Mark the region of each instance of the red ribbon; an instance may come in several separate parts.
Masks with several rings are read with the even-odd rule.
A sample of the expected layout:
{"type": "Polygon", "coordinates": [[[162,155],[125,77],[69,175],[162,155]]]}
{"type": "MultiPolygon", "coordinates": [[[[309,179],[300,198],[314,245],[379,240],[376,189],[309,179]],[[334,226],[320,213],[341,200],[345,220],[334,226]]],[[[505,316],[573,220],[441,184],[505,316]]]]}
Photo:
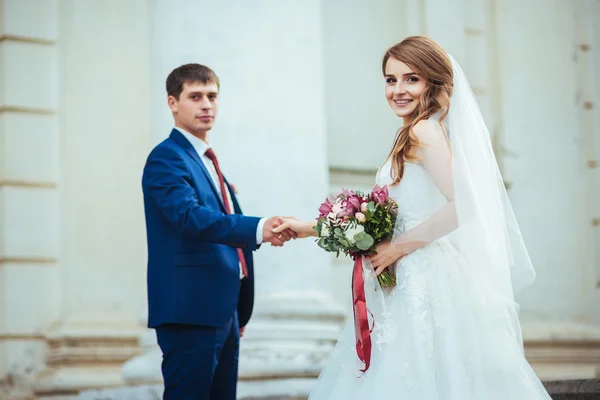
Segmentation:
{"type": "Polygon", "coordinates": [[[372,344],[370,334],[372,330],[369,326],[368,315],[364,285],[363,267],[362,256],[357,254],[355,260],[352,278],[353,306],[353,310],[355,327],[356,349],[358,357],[365,365],[364,369],[360,370],[364,374],[370,366],[371,358],[371,350],[372,344]]]}

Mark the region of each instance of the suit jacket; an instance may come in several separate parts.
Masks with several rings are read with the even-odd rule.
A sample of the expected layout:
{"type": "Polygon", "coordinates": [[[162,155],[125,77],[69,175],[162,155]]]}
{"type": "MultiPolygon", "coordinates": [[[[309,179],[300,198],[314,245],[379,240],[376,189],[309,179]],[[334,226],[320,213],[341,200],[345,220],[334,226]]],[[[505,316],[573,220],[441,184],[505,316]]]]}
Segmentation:
{"type": "Polygon", "coordinates": [[[246,325],[252,313],[254,292],[254,277],[252,251],[257,248],[256,231],[260,218],[244,216],[235,195],[227,183],[234,205],[235,214],[227,215],[222,199],[205,166],[190,142],[178,131],[174,129],[168,138],[156,146],[150,154],[145,165],[142,180],[148,249],[147,288],[149,313],[148,326],[154,328],[167,323],[213,326],[221,326],[229,320],[237,309],[240,327],[246,325]],[[242,248],[246,258],[249,276],[240,280],[239,260],[236,248],[242,248]]]}

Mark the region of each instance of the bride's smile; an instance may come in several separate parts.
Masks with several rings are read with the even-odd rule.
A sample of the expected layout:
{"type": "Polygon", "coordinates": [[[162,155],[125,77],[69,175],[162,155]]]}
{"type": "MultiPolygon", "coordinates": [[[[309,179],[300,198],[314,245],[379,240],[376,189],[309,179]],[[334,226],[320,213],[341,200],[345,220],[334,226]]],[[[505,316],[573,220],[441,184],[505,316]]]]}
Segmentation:
{"type": "Polygon", "coordinates": [[[419,100],[423,94],[427,85],[425,80],[407,64],[391,56],[385,67],[385,94],[391,107],[397,116],[404,118],[409,117],[414,113],[419,104],[419,100]]]}

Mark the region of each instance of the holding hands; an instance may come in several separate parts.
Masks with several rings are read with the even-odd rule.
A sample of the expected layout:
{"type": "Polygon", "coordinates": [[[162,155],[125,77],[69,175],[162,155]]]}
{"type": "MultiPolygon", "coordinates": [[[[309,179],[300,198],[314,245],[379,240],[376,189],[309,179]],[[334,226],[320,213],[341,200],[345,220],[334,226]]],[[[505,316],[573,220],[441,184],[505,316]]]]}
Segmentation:
{"type": "Polygon", "coordinates": [[[311,236],[317,236],[314,226],[316,225],[316,221],[301,221],[294,217],[284,217],[278,216],[276,217],[272,217],[266,220],[263,229],[263,242],[269,242],[272,246],[281,247],[283,244],[291,239],[304,238],[311,236]]]}
{"type": "Polygon", "coordinates": [[[295,231],[292,230],[285,226],[281,228],[285,223],[286,220],[283,217],[277,216],[276,217],[272,217],[266,220],[263,227],[263,242],[271,243],[272,246],[280,247],[284,245],[283,244],[291,239],[295,239],[298,237],[295,231]]]}
{"type": "Polygon", "coordinates": [[[316,221],[301,221],[294,217],[284,217],[284,222],[273,230],[274,234],[282,233],[286,231],[293,232],[296,236],[293,238],[304,238],[312,236],[317,236],[317,233],[314,228],[316,225],[316,221]]]}

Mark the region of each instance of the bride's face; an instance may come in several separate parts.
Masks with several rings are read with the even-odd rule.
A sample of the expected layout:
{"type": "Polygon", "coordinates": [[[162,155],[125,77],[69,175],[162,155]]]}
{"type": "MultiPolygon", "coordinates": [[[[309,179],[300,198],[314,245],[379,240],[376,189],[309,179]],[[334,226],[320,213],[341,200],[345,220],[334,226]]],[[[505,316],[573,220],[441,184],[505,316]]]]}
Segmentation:
{"type": "Polygon", "coordinates": [[[387,61],[385,69],[385,79],[386,83],[385,90],[386,97],[392,109],[398,117],[406,118],[411,115],[415,110],[426,87],[426,81],[419,75],[407,64],[394,58],[390,57],[387,61]]]}

